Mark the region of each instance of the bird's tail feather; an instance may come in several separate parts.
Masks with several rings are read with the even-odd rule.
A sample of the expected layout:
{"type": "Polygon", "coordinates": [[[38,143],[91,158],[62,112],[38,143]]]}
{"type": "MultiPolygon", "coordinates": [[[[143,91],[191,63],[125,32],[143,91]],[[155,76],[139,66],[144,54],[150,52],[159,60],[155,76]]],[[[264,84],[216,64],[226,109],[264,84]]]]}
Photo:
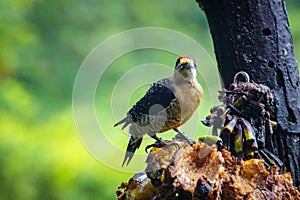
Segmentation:
{"type": "Polygon", "coordinates": [[[115,124],[114,123],[114,127],[115,127],[121,124],[125,123],[122,127],[121,129],[123,129],[127,127],[131,122],[128,117],[125,117],[125,118],[121,120],[115,124]]]}
{"type": "Polygon", "coordinates": [[[128,165],[132,158],[137,148],[138,149],[140,146],[143,138],[141,137],[135,137],[131,136],[127,147],[125,157],[123,161],[122,168],[127,160],[126,166],[128,165]]]}

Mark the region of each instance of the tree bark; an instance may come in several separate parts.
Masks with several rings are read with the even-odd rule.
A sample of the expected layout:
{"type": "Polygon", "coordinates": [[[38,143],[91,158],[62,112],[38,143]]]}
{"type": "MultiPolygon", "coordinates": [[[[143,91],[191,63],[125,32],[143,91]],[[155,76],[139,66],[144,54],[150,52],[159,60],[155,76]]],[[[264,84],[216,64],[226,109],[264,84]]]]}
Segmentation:
{"type": "Polygon", "coordinates": [[[291,36],[285,4],[284,0],[197,0],[207,17],[212,35],[219,71],[225,88],[228,88],[229,84],[233,82],[233,78],[236,73],[240,71],[244,71],[248,73],[251,79],[255,82],[267,85],[273,90],[275,101],[275,112],[272,118],[278,123],[278,127],[274,135],[274,142],[276,142],[276,147],[273,153],[279,157],[284,163],[284,171],[289,171],[292,175],[294,184],[299,186],[300,172],[299,168],[300,148],[300,82],[297,62],[295,61],[291,36]]]}

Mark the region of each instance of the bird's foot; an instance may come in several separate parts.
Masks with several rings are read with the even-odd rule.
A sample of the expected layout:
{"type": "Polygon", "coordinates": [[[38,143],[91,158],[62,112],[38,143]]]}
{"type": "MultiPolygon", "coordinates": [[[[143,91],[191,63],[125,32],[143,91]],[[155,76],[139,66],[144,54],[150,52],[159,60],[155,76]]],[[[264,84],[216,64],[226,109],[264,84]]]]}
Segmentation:
{"type": "Polygon", "coordinates": [[[149,148],[158,147],[156,148],[169,146],[174,146],[179,149],[181,147],[175,142],[167,143],[161,139],[159,140],[158,140],[154,143],[146,146],[145,149],[146,153],[148,153],[148,150],[149,148]]]}
{"type": "Polygon", "coordinates": [[[185,135],[180,134],[178,133],[175,137],[176,139],[185,140],[187,141],[189,145],[192,145],[196,143],[195,141],[189,138],[185,135]]]}
{"type": "Polygon", "coordinates": [[[190,138],[188,138],[184,132],[179,131],[179,129],[174,129],[174,132],[175,130],[178,134],[174,137],[177,139],[182,139],[187,141],[188,143],[188,144],[192,145],[196,143],[195,141],[190,138]]]}

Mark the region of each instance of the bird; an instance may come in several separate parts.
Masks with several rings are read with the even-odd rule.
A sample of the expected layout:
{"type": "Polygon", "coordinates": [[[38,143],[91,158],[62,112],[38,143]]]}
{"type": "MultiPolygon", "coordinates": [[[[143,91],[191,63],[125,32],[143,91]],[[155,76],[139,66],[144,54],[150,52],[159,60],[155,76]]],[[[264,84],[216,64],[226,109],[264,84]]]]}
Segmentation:
{"type": "Polygon", "coordinates": [[[146,153],[148,148],[153,146],[160,147],[167,145],[175,145],[173,144],[169,144],[160,138],[155,134],[164,132],[172,129],[178,133],[181,136],[189,141],[185,134],[177,128],[189,120],[199,106],[203,96],[203,90],[196,78],[197,74],[197,65],[196,60],[188,56],[181,56],[176,60],[174,72],[170,77],[164,78],[152,84],[146,93],[127,113],[126,117],[115,124],[114,127],[123,124],[122,130],[129,125],[129,140],[122,166],[122,168],[126,162],[126,167],[131,160],[135,152],[140,146],[142,142],[143,136],[147,134],[157,141],[155,143],[146,147],[146,153]]]}

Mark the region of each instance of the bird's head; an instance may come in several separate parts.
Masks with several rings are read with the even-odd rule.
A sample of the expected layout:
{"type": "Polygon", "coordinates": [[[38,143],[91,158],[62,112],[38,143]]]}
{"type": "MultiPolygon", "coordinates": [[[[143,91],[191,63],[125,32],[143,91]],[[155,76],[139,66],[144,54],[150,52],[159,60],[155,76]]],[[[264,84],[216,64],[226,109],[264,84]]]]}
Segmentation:
{"type": "Polygon", "coordinates": [[[194,59],[187,56],[182,56],[177,59],[175,67],[175,74],[178,73],[179,73],[178,75],[184,76],[181,78],[188,79],[195,79],[196,77],[197,69],[197,65],[195,60],[194,59]]]}

